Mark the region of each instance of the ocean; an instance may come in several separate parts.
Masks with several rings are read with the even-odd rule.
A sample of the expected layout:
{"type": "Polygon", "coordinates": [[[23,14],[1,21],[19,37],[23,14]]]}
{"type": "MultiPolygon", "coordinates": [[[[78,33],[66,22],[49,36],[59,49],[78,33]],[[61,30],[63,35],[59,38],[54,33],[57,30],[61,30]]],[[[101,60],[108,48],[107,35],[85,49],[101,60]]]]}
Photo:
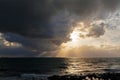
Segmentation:
{"type": "MultiPolygon", "coordinates": [[[[23,76],[28,75],[32,76],[33,75],[42,76],[47,77],[45,76],[60,75],[75,75],[86,74],[97,73],[101,74],[106,73],[120,73],[120,58],[0,58],[0,76],[6,76],[6,77],[14,75],[14,76],[21,75],[23,76]]],[[[0,80],[2,80],[1,78],[0,80]]]]}

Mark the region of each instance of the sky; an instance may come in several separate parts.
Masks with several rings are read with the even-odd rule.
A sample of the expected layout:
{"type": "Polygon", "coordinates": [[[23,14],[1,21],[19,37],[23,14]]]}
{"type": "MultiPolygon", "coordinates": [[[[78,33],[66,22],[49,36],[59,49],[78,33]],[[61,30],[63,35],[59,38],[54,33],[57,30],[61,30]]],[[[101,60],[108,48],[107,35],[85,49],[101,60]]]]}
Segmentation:
{"type": "Polygon", "coordinates": [[[3,57],[120,57],[120,32],[119,34],[120,28],[120,0],[0,0],[0,56],[3,57]]]}

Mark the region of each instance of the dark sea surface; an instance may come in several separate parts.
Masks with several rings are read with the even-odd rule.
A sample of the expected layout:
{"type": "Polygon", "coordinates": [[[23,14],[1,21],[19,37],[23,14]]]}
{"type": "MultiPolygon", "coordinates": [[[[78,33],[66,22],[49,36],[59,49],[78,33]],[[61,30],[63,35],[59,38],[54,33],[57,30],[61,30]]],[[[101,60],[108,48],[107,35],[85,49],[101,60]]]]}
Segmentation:
{"type": "Polygon", "coordinates": [[[120,58],[0,58],[0,68],[1,72],[12,72],[24,74],[31,74],[48,75],[55,75],[59,74],[57,75],[75,74],[75,75],[92,73],[120,73],[120,58]]]}

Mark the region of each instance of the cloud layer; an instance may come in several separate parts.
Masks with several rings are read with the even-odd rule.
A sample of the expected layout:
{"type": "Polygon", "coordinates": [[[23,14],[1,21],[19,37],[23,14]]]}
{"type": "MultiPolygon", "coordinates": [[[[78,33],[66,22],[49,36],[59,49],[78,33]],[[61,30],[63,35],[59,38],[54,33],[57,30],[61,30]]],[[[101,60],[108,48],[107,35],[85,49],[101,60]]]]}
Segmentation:
{"type": "Polygon", "coordinates": [[[105,11],[108,12],[110,12],[117,8],[120,2],[119,0],[92,0],[94,1],[86,0],[49,0],[51,1],[43,0],[42,1],[36,0],[25,0],[27,1],[21,0],[10,0],[12,1],[5,0],[1,0],[0,3],[1,6],[0,11],[1,9],[0,18],[0,25],[1,23],[0,31],[3,32],[11,32],[19,34],[30,37],[36,37],[45,38],[54,37],[54,35],[58,35],[55,32],[55,28],[61,27],[62,27],[60,30],[66,33],[68,31],[63,31],[67,28],[69,32],[68,22],[70,21],[70,18],[75,19],[70,16],[76,15],[79,16],[79,19],[87,18],[88,17],[92,17],[89,15],[98,15],[97,12],[102,15],[104,16],[105,11]],[[51,19],[55,18],[57,17],[58,21],[56,22],[52,21],[51,23],[51,19]],[[68,12],[67,14],[65,10],[69,11],[68,12]],[[67,18],[70,17],[69,19],[67,18]],[[57,23],[57,26],[56,25],[57,23]],[[59,24],[61,25],[58,25],[59,24]]]}
{"type": "MultiPolygon", "coordinates": [[[[84,22],[86,26],[83,27],[85,28],[82,28],[87,30],[87,34],[83,35],[82,33],[81,36],[85,38],[86,37],[99,38],[105,34],[106,32],[106,27],[112,24],[115,24],[112,22],[111,24],[107,24],[103,22],[95,22],[95,20],[100,20],[100,19],[104,20],[108,15],[113,13],[118,9],[119,9],[120,0],[91,0],[48,0],[16,0],[0,0],[0,32],[4,34],[3,38],[7,41],[10,42],[21,44],[23,48],[31,49],[34,50],[38,50],[39,53],[49,53],[52,51],[56,51],[63,42],[66,42],[70,40],[69,38],[70,34],[74,29],[75,28],[77,23],[82,22],[84,22]]],[[[110,28],[111,26],[107,28],[107,29],[110,28]]],[[[107,21],[109,21],[110,20],[105,20],[107,21]]],[[[119,14],[116,15],[119,16],[119,14]]]]}

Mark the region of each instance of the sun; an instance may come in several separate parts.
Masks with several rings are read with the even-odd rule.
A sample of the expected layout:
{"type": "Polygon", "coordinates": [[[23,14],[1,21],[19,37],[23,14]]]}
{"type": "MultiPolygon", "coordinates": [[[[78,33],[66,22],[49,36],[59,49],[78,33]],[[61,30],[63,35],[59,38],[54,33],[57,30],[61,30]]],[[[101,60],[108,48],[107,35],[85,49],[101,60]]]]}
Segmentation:
{"type": "Polygon", "coordinates": [[[70,35],[70,37],[71,41],[69,43],[71,44],[68,44],[74,47],[78,47],[80,45],[78,44],[80,41],[79,42],[80,38],[80,32],[78,30],[74,30],[70,35]]]}
{"type": "Polygon", "coordinates": [[[73,30],[71,34],[70,32],[70,39],[72,40],[68,41],[72,44],[71,45],[75,46],[79,46],[79,44],[83,38],[85,34],[86,36],[87,32],[83,31],[83,29],[85,26],[86,25],[82,22],[80,22],[80,24],[79,22],[73,30]]]}
{"type": "Polygon", "coordinates": [[[79,34],[81,34],[77,31],[73,31],[70,35],[70,38],[72,42],[77,42],[79,38],[79,34]]]}
{"type": "Polygon", "coordinates": [[[76,56],[79,55],[79,50],[82,44],[84,44],[84,40],[83,36],[88,33],[85,32],[81,30],[83,29],[80,29],[84,27],[84,23],[79,23],[78,25],[74,27],[73,31],[69,34],[68,33],[69,37],[70,40],[66,42],[64,42],[60,45],[60,49],[57,56],[66,57],[72,56],[76,56]]]}
{"type": "Polygon", "coordinates": [[[72,47],[72,49],[80,47],[83,43],[85,38],[83,37],[88,33],[83,29],[85,26],[86,25],[82,22],[78,22],[80,23],[76,24],[76,27],[75,25],[73,30],[69,35],[70,40],[64,43],[64,41],[61,45],[63,48],[63,46],[69,48],[67,49],[71,49],[72,47]]]}

